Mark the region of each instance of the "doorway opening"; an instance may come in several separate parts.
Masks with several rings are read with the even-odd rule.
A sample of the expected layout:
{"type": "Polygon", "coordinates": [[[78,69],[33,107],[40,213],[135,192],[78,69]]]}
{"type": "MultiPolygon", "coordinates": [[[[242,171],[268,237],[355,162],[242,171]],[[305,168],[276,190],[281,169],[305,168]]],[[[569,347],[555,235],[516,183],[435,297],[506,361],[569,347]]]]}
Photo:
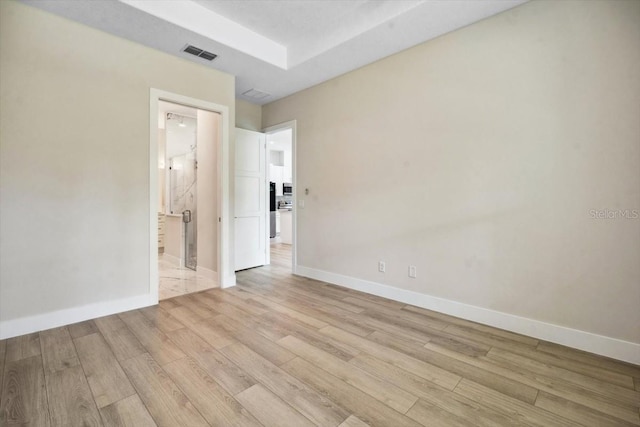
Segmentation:
{"type": "Polygon", "coordinates": [[[160,300],[212,288],[219,287],[218,273],[219,257],[218,252],[220,236],[219,228],[219,150],[221,131],[221,114],[169,101],[159,100],[157,122],[157,248],[157,293],[160,300]]]}
{"type": "MultiPolygon", "coordinates": [[[[197,178],[205,172],[198,169],[198,158],[199,144],[203,154],[215,151],[216,138],[200,132],[198,118],[207,121],[218,121],[214,114],[171,102],[160,101],[158,105],[159,109],[158,128],[158,245],[159,300],[216,287],[215,264],[208,260],[199,264],[198,259],[198,247],[217,245],[217,242],[208,243],[197,239],[202,232],[199,226],[199,199],[216,193],[217,189],[211,187],[215,184],[204,181],[200,186],[197,178]]],[[[215,162],[204,158],[200,166],[216,168],[215,162]]]]}
{"type": "Polygon", "coordinates": [[[159,104],[161,116],[159,117],[158,130],[159,213],[158,243],[159,257],[167,263],[171,263],[178,267],[183,267],[196,271],[197,267],[197,205],[198,193],[197,170],[197,109],[162,101],[159,104]]]}
{"type": "Polygon", "coordinates": [[[297,210],[303,208],[302,204],[297,203],[299,191],[296,181],[296,135],[295,120],[266,128],[267,149],[268,177],[270,193],[269,198],[270,206],[269,219],[270,227],[269,240],[267,246],[267,259],[270,264],[287,269],[296,274],[296,230],[297,210]]]}

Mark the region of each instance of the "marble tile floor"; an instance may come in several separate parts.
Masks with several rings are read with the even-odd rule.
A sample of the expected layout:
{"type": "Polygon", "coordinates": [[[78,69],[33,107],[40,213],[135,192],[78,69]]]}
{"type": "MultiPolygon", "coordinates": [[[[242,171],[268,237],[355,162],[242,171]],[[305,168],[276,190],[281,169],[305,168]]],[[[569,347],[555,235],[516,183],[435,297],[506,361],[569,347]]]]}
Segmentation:
{"type": "MultiPolygon", "coordinates": [[[[178,267],[171,262],[164,260],[161,253],[158,258],[159,274],[159,299],[162,300],[205,290],[219,287],[216,280],[205,277],[192,270],[185,267],[178,267]]],[[[270,243],[271,249],[271,262],[273,266],[283,268],[290,271],[291,267],[291,245],[281,243],[273,241],[270,243]]]]}
{"type": "Polygon", "coordinates": [[[190,293],[201,291],[218,287],[217,281],[213,279],[205,277],[192,270],[185,267],[178,267],[174,264],[163,259],[161,254],[158,259],[159,275],[159,299],[162,300],[190,293]]]}

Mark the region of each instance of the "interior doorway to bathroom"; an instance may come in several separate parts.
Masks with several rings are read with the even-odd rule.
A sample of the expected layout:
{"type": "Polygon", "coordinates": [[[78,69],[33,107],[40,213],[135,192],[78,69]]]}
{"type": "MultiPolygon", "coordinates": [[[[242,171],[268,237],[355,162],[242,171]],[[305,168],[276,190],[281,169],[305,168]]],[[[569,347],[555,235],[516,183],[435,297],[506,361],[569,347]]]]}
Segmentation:
{"type": "Polygon", "coordinates": [[[219,132],[219,114],[161,100],[158,105],[159,114],[158,121],[158,252],[159,300],[216,287],[218,234],[217,227],[217,143],[219,132]]]}
{"type": "MultiPolygon", "coordinates": [[[[182,233],[177,239],[170,235],[169,242],[178,243],[169,248],[172,255],[178,255],[180,264],[189,269],[196,271],[197,265],[197,139],[196,135],[197,125],[196,111],[191,112],[193,109],[168,103],[161,103],[166,105],[167,109],[181,110],[182,114],[168,111],[165,115],[165,186],[164,190],[166,207],[164,207],[165,215],[173,216],[182,221],[182,233]]],[[[164,250],[164,245],[158,249],[164,250]]]]}

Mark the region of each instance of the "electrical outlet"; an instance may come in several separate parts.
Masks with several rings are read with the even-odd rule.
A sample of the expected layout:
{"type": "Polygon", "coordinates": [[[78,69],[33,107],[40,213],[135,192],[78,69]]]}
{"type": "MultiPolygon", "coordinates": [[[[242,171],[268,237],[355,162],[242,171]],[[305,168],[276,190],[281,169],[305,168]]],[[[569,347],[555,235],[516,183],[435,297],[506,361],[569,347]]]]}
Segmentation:
{"type": "Polygon", "coordinates": [[[384,261],[379,261],[378,266],[378,271],[384,273],[386,270],[386,265],[384,261]]]}
{"type": "Polygon", "coordinates": [[[411,278],[416,278],[417,276],[416,266],[410,265],[409,268],[408,272],[408,276],[411,278]]]}

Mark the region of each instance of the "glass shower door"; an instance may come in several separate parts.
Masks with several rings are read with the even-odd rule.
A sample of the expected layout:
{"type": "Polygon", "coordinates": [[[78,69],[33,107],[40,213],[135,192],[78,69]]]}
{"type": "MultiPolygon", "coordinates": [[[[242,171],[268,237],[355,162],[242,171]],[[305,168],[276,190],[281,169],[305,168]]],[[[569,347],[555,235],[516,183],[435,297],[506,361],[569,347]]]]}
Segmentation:
{"type": "Polygon", "coordinates": [[[196,271],[197,263],[197,230],[196,187],[197,183],[196,176],[196,168],[197,163],[195,157],[195,150],[188,154],[185,163],[185,182],[187,189],[185,196],[185,211],[189,218],[189,222],[185,222],[185,266],[196,271]]]}
{"type": "Polygon", "coordinates": [[[170,181],[171,201],[170,211],[174,214],[182,214],[184,234],[184,264],[188,269],[196,270],[197,264],[197,212],[196,208],[197,202],[197,172],[196,174],[197,165],[195,147],[192,151],[184,155],[176,156],[170,159],[171,163],[170,168],[170,181]]]}

